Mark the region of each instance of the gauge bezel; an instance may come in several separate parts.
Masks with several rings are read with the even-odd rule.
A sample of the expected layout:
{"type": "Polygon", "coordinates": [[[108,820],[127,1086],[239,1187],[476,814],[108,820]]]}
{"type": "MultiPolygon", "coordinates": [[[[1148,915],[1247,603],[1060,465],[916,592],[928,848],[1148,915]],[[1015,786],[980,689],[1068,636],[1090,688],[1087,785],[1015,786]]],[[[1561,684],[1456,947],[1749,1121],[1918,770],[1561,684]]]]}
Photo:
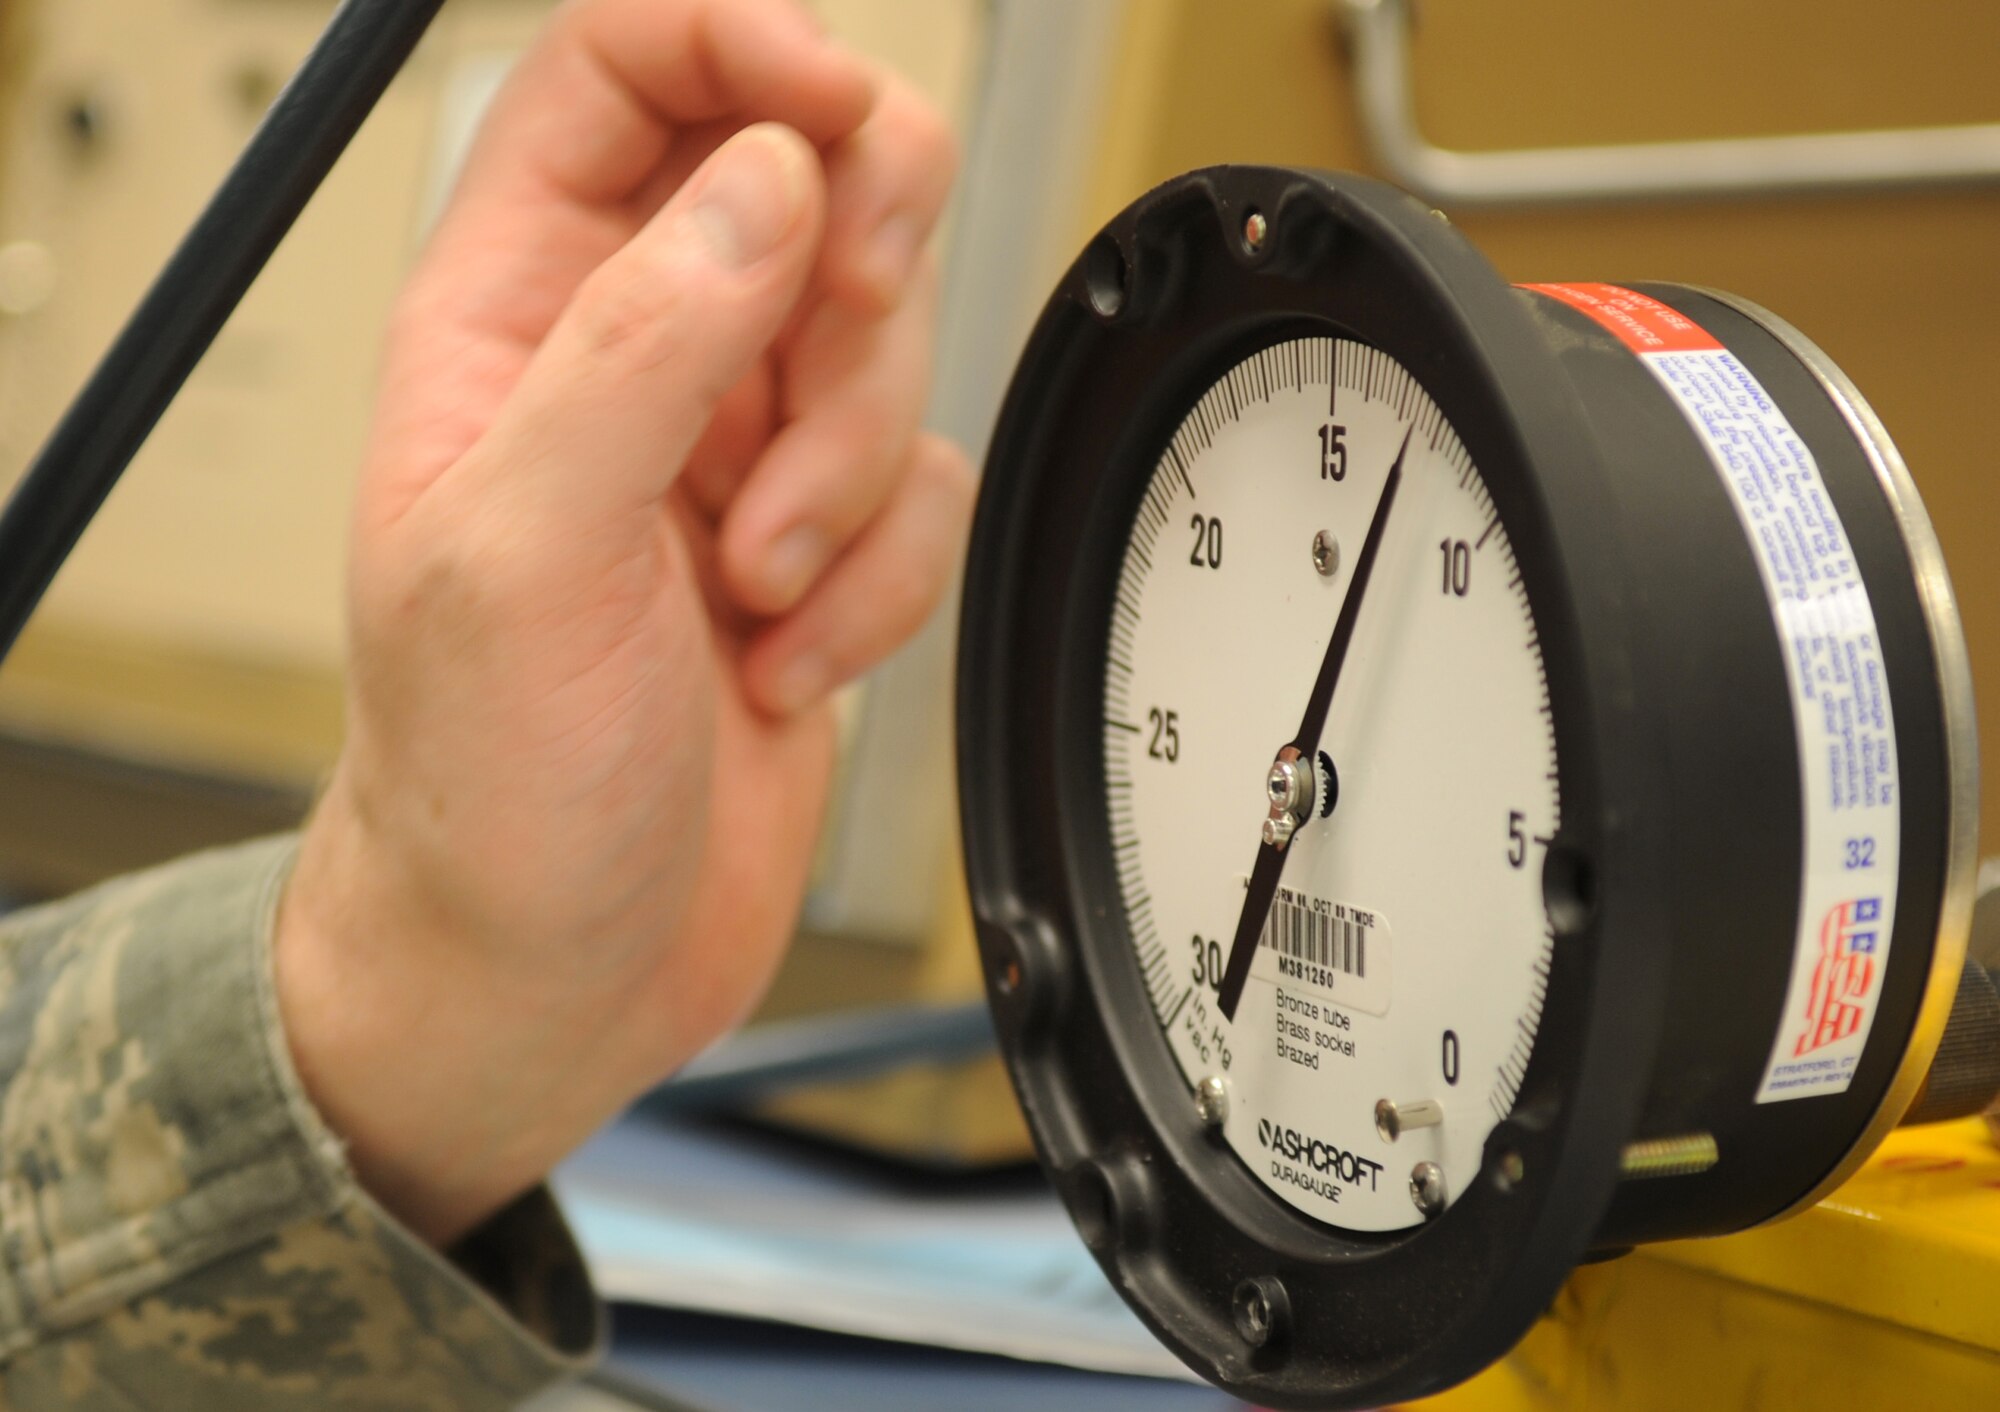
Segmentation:
{"type": "Polygon", "coordinates": [[[1154,191],[1116,219],[1074,265],[1031,339],[998,426],[967,583],[961,650],[961,780],[969,874],[1002,1045],[1043,1156],[1105,1271],[1157,1333],[1203,1374],[1267,1406],[1381,1403],[1419,1396],[1470,1374],[1512,1346],[1585,1252],[1617,1182],[1617,1153],[1642,1100],[1659,1028],[1664,906],[1654,823],[1632,804],[1662,786],[1636,741],[1624,604],[1628,593],[1596,467],[1602,456],[1520,295],[1431,211],[1378,182],[1238,166],[1191,174],[1154,191]],[[1304,330],[1357,339],[1397,357],[1437,401],[1484,476],[1518,556],[1550,679],[1564,824],[1550,853],[1560,899],[1558,941],[1541,1031],[1514,1115],[1493,1131],[1481,1177],[1438,1221],[1387,1237],[1340,1233],[1282,1203],[1203,1127],[1138,979],[1109,862],[1100,726],[1104,634],[1133,508],[1178,417],[1236,357],[1304,330]],[[1237,1306],[1254,1295],[1273,1313],[1262,1331],[1237,1306]],[[1266,220],[1261,247],[1242,234],[1253,210],[1266,220]]]}

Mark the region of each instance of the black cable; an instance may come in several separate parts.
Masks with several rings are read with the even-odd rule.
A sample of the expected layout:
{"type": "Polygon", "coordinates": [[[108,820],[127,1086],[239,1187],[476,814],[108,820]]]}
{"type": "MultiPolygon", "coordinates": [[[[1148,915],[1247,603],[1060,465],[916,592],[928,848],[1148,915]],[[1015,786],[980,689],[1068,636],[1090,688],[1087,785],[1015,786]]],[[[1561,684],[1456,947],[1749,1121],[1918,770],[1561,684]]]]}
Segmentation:
{"type": "Polygon", "coordinates": [[[45,444],[0,516],[0,658],[5,656],[94,515],[426,30],[444,0],[345,0],[297,74],[275,103],[243,154],[45,444]]]}

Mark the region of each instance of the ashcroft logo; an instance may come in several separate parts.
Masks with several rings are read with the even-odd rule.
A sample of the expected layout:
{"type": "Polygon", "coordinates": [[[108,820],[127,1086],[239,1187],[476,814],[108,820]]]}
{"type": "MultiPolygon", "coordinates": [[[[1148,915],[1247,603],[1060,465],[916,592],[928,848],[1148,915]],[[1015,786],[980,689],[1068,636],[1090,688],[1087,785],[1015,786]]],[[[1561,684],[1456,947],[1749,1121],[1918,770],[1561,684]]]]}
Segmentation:
{"type": "Polygon", "coordinates": [[[1376,1176],[1383,1169],[1380,1163],[1364,1158],[1291,1127],[1273,1124],[1269,1119],[1259,1119],[1258,1136],[1262,1146],[1291,1162],[1300,1163],[1316,1173],[1334,1177],[1341,1181],[1358,1186],[1365,1180],[1371,1190],[1376,1189],[1376,1176]]]}

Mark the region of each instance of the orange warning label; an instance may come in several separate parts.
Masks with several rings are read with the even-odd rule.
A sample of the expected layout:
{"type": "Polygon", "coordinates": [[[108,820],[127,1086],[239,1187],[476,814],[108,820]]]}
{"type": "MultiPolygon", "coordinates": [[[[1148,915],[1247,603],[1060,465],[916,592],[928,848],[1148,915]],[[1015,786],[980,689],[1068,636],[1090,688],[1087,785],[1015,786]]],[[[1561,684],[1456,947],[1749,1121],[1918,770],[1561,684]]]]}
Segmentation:
{"type": "Polygon", "coordinates": [[[1686,316],[1655,299],[1620,286],[1597,283],[1529,284],[1521,287],[1546,294],[1584,312],[1637,353],[1719,351],[1721,343],[1686,316]]]}

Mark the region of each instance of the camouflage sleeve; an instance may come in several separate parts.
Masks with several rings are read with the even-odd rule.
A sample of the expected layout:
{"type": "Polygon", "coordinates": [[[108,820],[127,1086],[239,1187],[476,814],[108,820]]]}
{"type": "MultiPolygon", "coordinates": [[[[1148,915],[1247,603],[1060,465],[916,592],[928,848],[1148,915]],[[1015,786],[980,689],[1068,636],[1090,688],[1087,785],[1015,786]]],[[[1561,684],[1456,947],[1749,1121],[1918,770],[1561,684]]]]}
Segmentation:
{"type": "Polygon", "coordinates": [[[503,1409],[587,1364],[602,1337],[599,1308],[573,1241],[546,1191],[521,1199],[444,1257],[406,1231],[361,1189],[297,1080],[277,1018],[268,940],[295,841],[276,840],[190,859],[0,923],[0,1409],[255,1409],[304,1406],[350,1409],[503,1409]]]}

